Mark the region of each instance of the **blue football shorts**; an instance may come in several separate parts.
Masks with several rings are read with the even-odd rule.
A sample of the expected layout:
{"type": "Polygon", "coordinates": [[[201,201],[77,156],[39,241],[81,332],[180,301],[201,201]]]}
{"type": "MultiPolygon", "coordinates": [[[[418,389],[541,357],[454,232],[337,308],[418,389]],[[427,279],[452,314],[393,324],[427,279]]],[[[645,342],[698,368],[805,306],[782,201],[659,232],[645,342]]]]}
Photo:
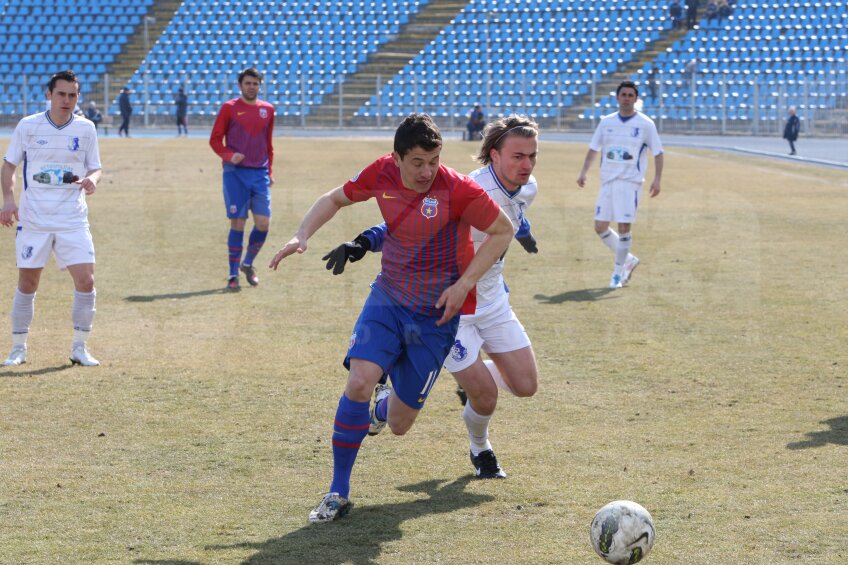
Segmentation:
{"type": "Polygon", "coordinates": [[[412,409],[422,408],[441,370],[444,361],[453,346],[459,323],[458,315],[442,326],[436,326],[437,317],[418,314],[401,305],[380,289],[373,286],[354,328],[344,366],[349,369],[351,358],[367,360],[379,365],[389,377],[397,397],[412,409]]]}
{"type": "Polygon", "coordinates": [[[227,215],[228,219],[243,218],[248,218],[248,211],[252,211],[254,215],[271,216],[270,178],[267,168],[251,168],[239,167],[229,164],[225,164],[223,174],[223,192],[227,215]]]}

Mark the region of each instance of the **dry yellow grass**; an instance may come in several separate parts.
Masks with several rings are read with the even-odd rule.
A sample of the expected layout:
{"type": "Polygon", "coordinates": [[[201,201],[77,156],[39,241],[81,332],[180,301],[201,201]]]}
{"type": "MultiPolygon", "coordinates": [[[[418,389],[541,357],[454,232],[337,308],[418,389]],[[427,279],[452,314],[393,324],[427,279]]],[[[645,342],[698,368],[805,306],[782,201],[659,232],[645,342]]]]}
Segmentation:
{"type": "MultiPolygon", "coordinates": [[[[353,476],[354,512],[341,523],[307,527],[306,515],[329,485],[331,420],[346,376],[341,364],[349,333],[379,263],[370,256],[337,278],[324,271],[321,254],[379,219],[373,204],[350,207],[313,238],[307,255],[289,259],[277,274],[260,270],[261,286],[225,295],[226,231],[218,164],[203,139],[103,139],[104,182],[89,202],[97,255],[98,314],[90,349],[104,364],[92,369],[69,367],[71,278],[48,265],[39,291],[27,366],[0,372],[0,561],[7,563],[600,563],[588,542],[588,525],[596,509],[614,498],[636,499],[653,513],[658,534],[647,563],[844,563],[848,518],[846,369],[848,242],[848,185],[842,172],[712,152],[669,149],[663,194],[641,207],[633,248],[643,261],[630,286],[614,293],[605,288],[613,260],[590,227],[598,172],[582,192],[574,183],[586,146],[543,142],[536,174],[542,190],[530,214],[541,252],[532,257],[514,245],[506,264],[513,305],[533,339],[543,378],[538,396],[525,400],[503,397],[492,426],[492,441],[510,478],[501,482],[470,481],[465,433],[450,377],[444,374],[414,429],[404,439],[384,435],[366,440],[353,476]]],[[[299,139],[278,138],[273,227],[261,264],[290,236],[311,201],[390,148],[389,140],[299,139]]],[[[6,329],[15,279],[12,230],[6,230],[0,248],[6,267],[0,275],[0,313],[6,329]]],[[[473,144],[448,142],[443,161],[461,170],[472,170],[473,144]]]]}

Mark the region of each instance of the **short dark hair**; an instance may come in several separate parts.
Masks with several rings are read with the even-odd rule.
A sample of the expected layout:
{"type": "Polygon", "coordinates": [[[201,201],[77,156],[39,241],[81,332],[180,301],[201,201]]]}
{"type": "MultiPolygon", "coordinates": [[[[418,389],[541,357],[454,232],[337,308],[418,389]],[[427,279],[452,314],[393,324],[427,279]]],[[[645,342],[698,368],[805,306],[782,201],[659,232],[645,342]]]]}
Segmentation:
{"type": "Polygon", "coordinates": [[[492,161],[490,154],[492,149],[498,150],[502,147],[505,140],[509,137],[515,136],[529,138],[534,138],[538,136],[538,125],[533,119],[526,116],[518,115],[513,115],[501,118],[488,124],[484,130],[483,135],[483,141],[476,159],[482,164],[487,165],[492,161]]]}
{"type": "Polygon", "coordinates": [[[429,115],[421,113],[412,113],[405,118],[397,128],[394,139],[394,150],[402,159],[411,149],[418,147],[430,151],[442,146],[442,137],[438,127],[429,115]]]}
{"type": "Polygon", "coordinates": [[[636,83],[630,80],[626,80],[621,82],[618,86],[616,90],[616,97],[623,88],[632,88],[635,92],[638,98],[639,92],[636,83]]]}
{"type": "Polygon", "coordinates": [[[52,93],[58,81],[61,80],[77,84],[78,93],[80,89],[80,85],[77,76],[73,70],[68,69],[56,73],[52,75],[47,85],[48,91],[52,93]]]}
{"type": "Polygon", "coordinates": [[[262,74],[255,68],[251,67],[252,68],[247,68],[240,72],[238,76],[238,83],[241,84],[245,76],[249,76],[257,79],[261,84],[263,80],[262,74]]]}

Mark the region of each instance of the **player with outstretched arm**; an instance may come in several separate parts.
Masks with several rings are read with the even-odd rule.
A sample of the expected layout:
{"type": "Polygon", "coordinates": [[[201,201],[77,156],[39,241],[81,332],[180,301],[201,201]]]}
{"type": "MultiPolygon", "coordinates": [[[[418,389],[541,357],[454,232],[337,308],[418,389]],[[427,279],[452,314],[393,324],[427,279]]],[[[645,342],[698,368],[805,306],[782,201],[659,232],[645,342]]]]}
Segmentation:
{"type": "Polygon", "coordinates": [[[289,255],[306,252],[308,239],[341,209],[353,203],[375,198],[388,229],[382,255],[382,266],[353,330],[344,364],[350,373],[336,412],[332,440],[334,467],[330,491],[308,517],[311,523],[329,522],[344,516],[350,509],[350,477],[359,448],[370,427],[370,396],[383,375],[390,371],[393,390],[381,390],[390,430],[400,436],[411,428],[438,376],[444,360],[453,345],[460,311],[467,314],[474,311],[474,288],[478,280],[504,252],[514,232],[507,216],[476,182],[441,164],[442,134],[429,116],[411,113],[396,130],[393,153],[381,157],[343,185],[321,196],[310,208],[293,238],[280,249],[269,265],[274,269],[289,255]],[[473,227],[489,235],[475,253],[469,230],[473,227]]]}

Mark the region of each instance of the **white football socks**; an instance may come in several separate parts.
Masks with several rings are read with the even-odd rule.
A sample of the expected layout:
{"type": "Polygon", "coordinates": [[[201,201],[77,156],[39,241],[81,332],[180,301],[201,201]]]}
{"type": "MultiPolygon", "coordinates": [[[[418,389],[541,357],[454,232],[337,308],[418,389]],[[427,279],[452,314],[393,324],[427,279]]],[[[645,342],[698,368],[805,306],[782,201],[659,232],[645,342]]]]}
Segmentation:
{"type": "Polygon", "coordinates": [[[614,253],[616,253],[619,240],[619,236],[617,232],[611,228],[608,228],[605,232],[598,234],[604,244],[614,253]]]}
{"type": "Polygon", "coordinates": [[[22,345],[26,345],[29,329],[34,316],[34,302],[36,293],[26,294],[16,288],[12,306],[11,317],[12,336],[13,346],[22,345]]]}
{"type": "Polygon", "coordinates": [[[93,290],[89,293],[83,293],[75,290],[72,308],[72,320],[74,328],[73,345],[84,345],[89,337],[92,327],[93,320],[96,312],[95,304],[96,300],[96,290],[93,290]]]}
{"type": "Polygon", "coordinates": [[[463,412],[463,416],[468,432],[471,453],[476,457],[480,452],[493,449],[488,439],[488,425],[492,415],[482,416],[475,412],[470,401],[465,404],[463,412]]]}
{"type": "Polygon", "coordinates": [[[632,234],[629,232],[620,236],[615,252],[615,273],[622,274],[624,266],[631,249],[632,243],[632,234]]]}

